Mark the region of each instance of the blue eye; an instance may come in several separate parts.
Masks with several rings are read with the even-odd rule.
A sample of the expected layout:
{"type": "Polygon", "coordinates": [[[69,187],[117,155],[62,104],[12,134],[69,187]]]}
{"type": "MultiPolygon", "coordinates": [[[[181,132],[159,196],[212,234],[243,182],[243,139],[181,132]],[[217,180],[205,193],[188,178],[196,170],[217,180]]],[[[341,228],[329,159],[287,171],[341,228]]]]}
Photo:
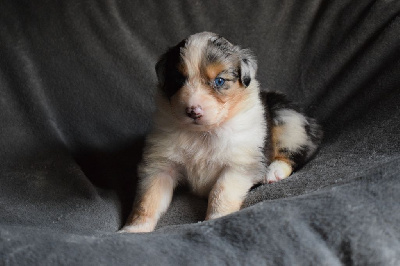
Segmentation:
{"type": "Polygon", "coordinates": [[[218,77],[214,80],[214,83],[216,87],[220,87],[224,85],[225,81],[225,79],[218,77]]]}

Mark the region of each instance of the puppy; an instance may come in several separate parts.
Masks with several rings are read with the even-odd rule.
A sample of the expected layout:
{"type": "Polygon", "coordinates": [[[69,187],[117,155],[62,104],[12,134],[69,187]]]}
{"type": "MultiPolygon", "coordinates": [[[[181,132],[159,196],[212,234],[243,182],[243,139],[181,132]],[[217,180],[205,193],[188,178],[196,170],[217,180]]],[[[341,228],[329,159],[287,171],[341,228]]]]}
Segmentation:
{"type": "Polygon", "coordinates": [[[158,108],[154,116],[153,129],[147,137],[143,160],[139,166],[139,189],[132,212],[122,232],[148,232],[154,229],[159,218],[167,209],[171,201],[174,188],[179,184],[187,184],[195,194],[208,198],[208,207],[206,220],[220,217],[239,210],[248,191],[255,184],[263,182],[271,183],[286,178],[298,167],[305,163],[316,151],[322,136],[321,130],[315,121],[294,110],[290,102],[281,94],[260,92],[259,85],[255,78],[257,67],[257,63],[251,52],[234,45],[216,34],[205,32],[190,36],[166,52],[155,66],[159,84],[159,92],[156,99],[158,108]]]}

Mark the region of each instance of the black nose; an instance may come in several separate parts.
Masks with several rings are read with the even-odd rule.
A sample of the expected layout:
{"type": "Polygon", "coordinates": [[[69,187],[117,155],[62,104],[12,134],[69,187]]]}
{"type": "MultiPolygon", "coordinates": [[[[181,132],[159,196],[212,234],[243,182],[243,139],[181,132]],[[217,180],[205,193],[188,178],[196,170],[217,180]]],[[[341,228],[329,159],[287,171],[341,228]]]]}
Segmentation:
{"type": "Polygon", "coordinates": [[[202,117],[203,115],[203,110],[201,106],[191,106],[186,108],[186,112],[187,116],[193,119],[198,119],[202,117]]]}

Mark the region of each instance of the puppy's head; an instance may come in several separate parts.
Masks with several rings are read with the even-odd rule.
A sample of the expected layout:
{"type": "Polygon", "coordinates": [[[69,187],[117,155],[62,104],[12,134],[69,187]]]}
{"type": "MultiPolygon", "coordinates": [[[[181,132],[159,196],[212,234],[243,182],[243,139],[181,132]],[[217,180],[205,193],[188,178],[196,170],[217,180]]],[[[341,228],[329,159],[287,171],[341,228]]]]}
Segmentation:
{"type": "Polygon", "coordinates": [[[220,125],[239,112],[251,91],[258,89],[254,81],[257,65],[249,50],[239,48],[218,35],[207,32],[203,32],[191,36],[166,52],[156,66],[156,70],[160,89],[164,97],[169,103],[170,110],[163,110],[172,112],[177,122],[191,130],[209,130],[220,125]]]}

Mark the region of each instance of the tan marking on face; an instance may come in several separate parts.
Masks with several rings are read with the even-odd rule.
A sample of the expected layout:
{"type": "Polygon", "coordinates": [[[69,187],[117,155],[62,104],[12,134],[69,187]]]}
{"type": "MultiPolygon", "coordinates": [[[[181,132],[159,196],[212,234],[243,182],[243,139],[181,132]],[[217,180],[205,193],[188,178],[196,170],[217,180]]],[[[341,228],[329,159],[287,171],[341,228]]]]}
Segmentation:
{"type": "Polygon", "coordinates": [[[220,73],[226,69],[226,67],[224,64],[220,63],[214,63],[205,67],[205,75],[208,80],[213,81],[220,73]]]}
{"type": "Polygon", "coordinates": [[[223,108],[227,109],[227,114],[224,120],[227,120],[231,118],[239,112],[243,107],[243,105],[248,96],[248,92],[246,90],[239,81],[234,82],[230,81],[225,81],[228,82],[229,88],[227,89],[222,89],[221,92],[213,92],[213,95],[223,107],[223,108]]]}
{"type": "Polygon", "coordinates": [[[174,111],[178,116],[183,116],[186,120],[185,108],[192,106],[201,106],[204,110],[204,121],[209,125],[218,126],[225,121],[231,118],[241,110],[246,99],[249,93],[246,89],[238,80],[234,81],[229,81],[230,77],[226,77],[226,87],[219,90],[216,90],[212,85],[213,80],[222,72],[228,68],[222,64],[211,64],[213,65],[206,66],[202,72],[203,74],[197,72],[193,73],[196,76],[190,76],[186,85],[179,90],[171,99],[171,104],[174,111]]]}
{"type": "Polygon", "coordinates": [[[182,66],[179,67],[179,71],[187,77],[186,83],[170,100],[172,109],[177,118],[183,125],[196,124],[200,124],[204,127],[197,128],[207,130],[217,127],[235,115],[243,108],[243,104],[249,94],[239,80],[231,74],[223,71],[236,67],[237,61],[235,60],[224,62],[215,62],[209,63],[204,57],[204,50],[206,47],[206,42],[200,45],[193,39],[184,50],[182,57],[182,66]],[[191,106],[201,106],[205,114],[195,122],[188,117],[186,113],[186,108],[191,108],[191,106]],[[213,83],[214,79],[219,76],[226,79],[226,85],[219,90],[213,87],[213,83]]]}

